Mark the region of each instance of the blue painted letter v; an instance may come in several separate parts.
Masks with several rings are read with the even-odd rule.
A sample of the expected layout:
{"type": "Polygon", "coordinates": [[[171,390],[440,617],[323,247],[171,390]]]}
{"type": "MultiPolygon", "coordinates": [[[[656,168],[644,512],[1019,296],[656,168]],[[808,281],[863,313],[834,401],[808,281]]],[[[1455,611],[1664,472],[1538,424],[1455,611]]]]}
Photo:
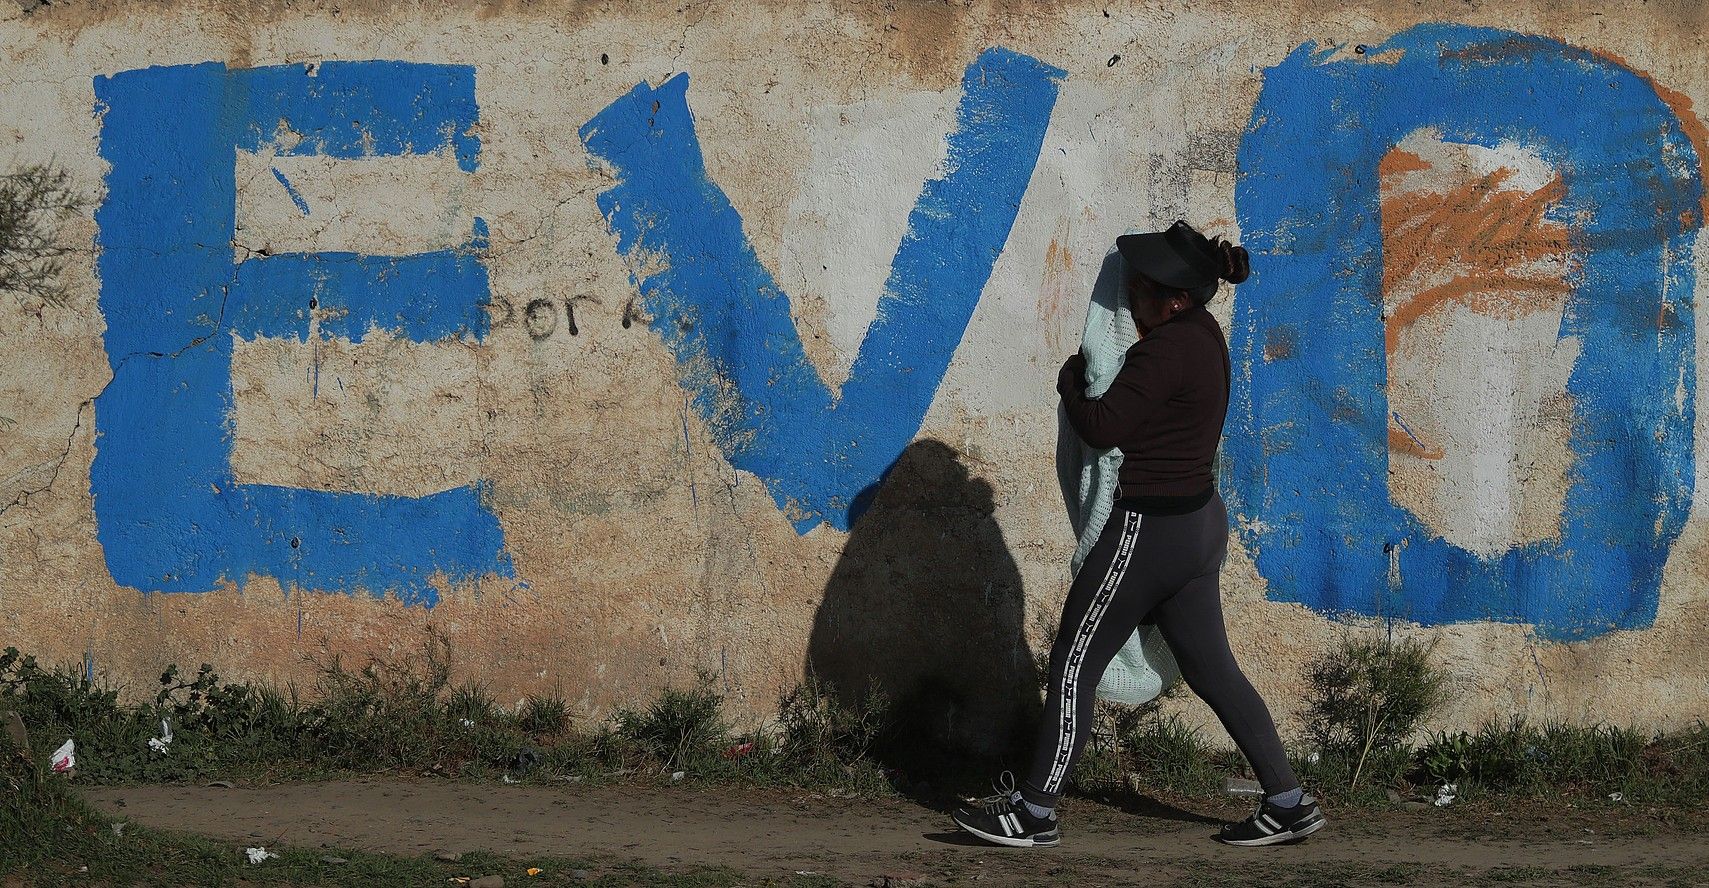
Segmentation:
{"type": "Polygon", "coordinates": [[[992,47],[968,66],[941,176],[926,182],[912,212],[871,325],[841,392],[830,391],[809,361],[790,315],[788,299],[758,259],[742,231],[742,221],[721,189],[708,178],[686,100],[687,74],[679,74],[655,89],[642,83],[580,128],[590,155],[608,164],[616,181],[597,200],[630,267],[650,324],[673,352],[693,403],[731,465],[760,477],[801,534],[825,521],[844,531],[918,429],[1006,241],[1032,173],[1064,72],[1023,54],[992,47]]]}

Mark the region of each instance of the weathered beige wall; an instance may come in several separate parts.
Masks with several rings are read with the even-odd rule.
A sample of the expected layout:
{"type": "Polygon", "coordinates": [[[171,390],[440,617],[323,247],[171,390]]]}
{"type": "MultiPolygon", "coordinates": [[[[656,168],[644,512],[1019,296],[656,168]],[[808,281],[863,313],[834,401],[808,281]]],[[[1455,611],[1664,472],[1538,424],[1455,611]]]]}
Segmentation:
{"type": "MultiPolygon", "coordinates": [[[[240,256],[335,250],[389,256],[458,247],[484,218],[493,309],[488,335],[416,344],[404,336],[273,338],[211,328],[231,341],[230,475],[238,483],[415,497],[481,483],[516,576],[439,583],[437,606],[294,585],[290,576],[226,575],[211,592],[162,592],[114,581],[90,472],[99,450],[128,444],[106,432],[109,325],[151,322],[105,314],[93,216],[72,221],[65,236],[92,248],[68,269],[65,305],[0,304],[0,640],[56,661],[82,662],[142,690],[165,663],[215,662],[226,676],[308,681],[310,656],[412,650],[430,625],[451,637],[460,674],[485,680],[502,699],[557,691],[589,718],[710,669],[746,711],[762,715],[802,673],[810,642],[844,647],[825,655],[1006,676],[1045,640],[1067,587],[1071,540],[1054,477],[1056,367],[1077,341],[1086,293],[1115,234],[1182,215],[1208,230],[1239,236],[1234,156],[1269,70],[1304,42],[1376,45],[1422,21],[1501,27],[1595,51],[1653,79],[1692,134],[1704,132],[1689,109],[1709,105],[1704,13],[1697,3],[1280,3],[1012,4],[507,4],[464,10],[382,4],[54,4],[0,20],[0,140],[7,162],[55,159],[98,199],[107,187],[95,79],[146,67],[221,61],[232,69],[372,58],[474,66],[480,164],[467,173],[447,151],[372,165],[283,152],[237,152],[234,244],[240,256]],[[637,285],[596,199],[613,174],[590,158],[576,130],[637,86],[689,72],[688,100],[709,177],[728,197],[759,260],[786,293],[807,356],[833,387],[849,373],[922,182],[938,174],[967,66],[995,45],[1065,70],[1048,128],[1007,240],[901,468],[851,535],[825,524],[800,535],[756,475],[733,468],[695,406],[673,353],[632,304],[637,285]],[[522,316],[534,298],[553,301],[549,318],[522,316]],[[578,335],[569,335],[560,303],[573,296],[578,335]],[[299,213],[274,168],[315,212],[299,213]],[[866,652],[846,650],[850,635],[875,639],[866,652]]],[[[1522,249],[1490,258],[1398,229],[1387,232],[1393,256],[1411,242],[1440,265],[1488,260],[1527,280],[1519,309],[1437,311],[1390,343],[1392,404],[1435,405],[1418,452],[1393,444],[1393,498],[1455,544],[1490,553],[1558,535],[1574,459],[1559,393],[1578,353],[1556,341],[1562,289],[1534,282],[1572,280],[1571,249],[1548,239],[1563,222],[1526,217],[1522,249]],[[1479,457],[1480,410],[1517,429],[1510,450],[1479,457]]],[[[1653,624],[1557,642],[1518,622],[1401,623],[1398,632],[1436,639],[1458,685],[1448,724],[1518,714],[1673,725],[1709,715],[1707,524],[1697,515],[1667,550],[1653,624]]],[[[1266,698],[1291,718],[1303,691],[1297,668],[1341,633],[1374,631],[1372,618],[1335,621],[1303,605],[1270,601],[1251,551],[1237,544],[1223,575],[1232,641],[1266,698]]],[[[1385,160],[1384,213],[1410,195],[1437,195],[1444,232],[1490,190],[1454,201],[1454,189],[1507,162],[1514,200],[1547,192],[1548,169],[1526,186],[1524,151],[1494,160],[1425,136],[1403,146],[1430,166],[1419,175],[1385,160]]],[[[1385,290],[1397,304],[1432,285],[1429,261],[1385,290]]],[[[1226,325],[1234,303],[1225,293],[1214,305],[1226,325]]],[[[1695,468],[1709,440],[1697,426],[1695,468]]],[[[1693,259],[1700,293],[1709,261],[1693,259]]]]}

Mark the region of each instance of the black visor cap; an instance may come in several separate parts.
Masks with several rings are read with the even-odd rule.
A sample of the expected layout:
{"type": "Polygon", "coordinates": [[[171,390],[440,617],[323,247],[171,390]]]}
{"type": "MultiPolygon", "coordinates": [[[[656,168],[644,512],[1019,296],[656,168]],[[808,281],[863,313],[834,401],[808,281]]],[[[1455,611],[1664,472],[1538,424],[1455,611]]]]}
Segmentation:
{"type": "Polygon", "coordinates": [[[1183,221],[1178,221],[1164,232],[1123,235],[1117,238],[1116,245],[1129,269],[1165,286],[1187,290],[1196,290],[1215,285],[1220,279],[1221,266],[1209,241],[1183,221]]]}

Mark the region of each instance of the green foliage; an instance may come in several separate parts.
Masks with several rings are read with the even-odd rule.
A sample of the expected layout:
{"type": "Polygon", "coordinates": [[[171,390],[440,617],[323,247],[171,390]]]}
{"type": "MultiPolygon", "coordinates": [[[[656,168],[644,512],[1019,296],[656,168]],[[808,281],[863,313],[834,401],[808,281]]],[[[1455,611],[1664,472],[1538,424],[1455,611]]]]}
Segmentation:
{"type": "Polygon", "coordinates": [[[353,670],[335,657],[321,663],[311,702],[269,687],[224,682],[210,665],[190,675],[168,666],[153,700],[139,706],[122,705],[117,690],[101,686],[77,668],[47,669],[13,649],[0,654],[0,707],[17,709],[34,734],[52,739],[50,748],[69,735],[77,740],[80,778],[97,782],[181,780],[250,773],[399,770],[446,775],[507,773],[518,777],[607,779],[615,775],[686,771],[698,777],[823,786],[866,792],[884,787],[883,775],[867,753],[885,725],[883,699],[874,696],[850,708],[811,678],[782,698],[776,730],[732,737],[721,696],[704,673],[690,690],[665,689],[645,708],[619,710],[609,723],[590,732],[571,729],[568,704],[561,697],[532,697],[510,713],[477,683],[452,684],[451,648],[443,636],[431,633],[419,649],[391,659],[376,658],[353,670]],[[163,719],[174,735],[164,752],[149,748],[149,739],[163,736],[163,719]]]}
{"type": "MultiPolygon", "coordinates": [[[[75,802],[64,789],[64,780],[49,775],[21,752],[12,749],[9,741],[0,734],[0,800],[0,857],[0,873],[14,873],[21,864],[48,855],[59,840],[61,823],[68,814],[77,810],[75,802]]],[[[15,658],[15,651],[7,648],[7,654],[15,658]]]]}
{"type": "Polygon", "coordinates": [[[722,715],[723,697],[713,686],[714,675],[702,672],[694,687],[685,691],[666,687],[645,709],[619,708],[614,715],[617,738],[628,743],[645,755],[661,762],[665,770],[708,764],[714,760],[716,744],[728,737],[729,728],[722,715]]]}
{"type": "MultiPolygon", "coordinates": [[[[1390,789],[1411,796],[1421,784],[1427,792],[1444,783],[1458,783],[1461,795],[1569,796],[1651,802],[1699,804],[1709,796],[1709,727],[1700,721],[1683,731],[1651,734],[1607,725],[1528,724],[1523,719],[1486,725],[1475,732],[1437,733],[1420,749],[1407,742],[1441,704],[1445,674],[1430,661],[1426,644],[1348,640],[1307,669],[1313,690],[1306,723],[1309,754],[1293,755],[1293,766],[1306,786],[1333,795],[1339,804],[1385,804],[1390,789]]],[[[1176,715],[1164,715],[1156,705],[1136,709],[1099,704],[1099,727],[1075,771],[1079,790],[1102,795],[1129,781],[1143,790],[1202,796],[1215,792],[1222,776],[1243,772],[1247,765],[1238,753],[1210,742],[1176,715]]]]}
{"type": "Polygon", "coordinates": [[[83,669],[42,667],[35,658],[8,648],[0,654],[0,707],[15,709],[46,748],[35,750],[39,757],[68,737],[77,740],[80,774],[98,781],[134,779],[160,780],[179,779],[245,762],[268,761],[286,754],[299,738],[295,704],[273,689],[226,684],[205,664],[193,678],[185,679],[174,666],[161,675],[161,688],[152,703],[135,707],[121,706],[117,689],[101,687],[83,669]],[[149,740],[165,737],[164,722],[174,735],[163,751],[151,748],[149,740]]]}
{"type": "Polygon", "coordinates": [[[1539,726],[1517,719],[1503,724],[1487,725],[1475,732],[1439,733],[1418,753],[1418,772],[1431,782],[1460,783],[1470,791],[1535,796],[1575,795],[1606,796],[1616,793],[1628,801],[1697,801],[1709,794],[1709,728],[1700,721],[1682,732],[1649,734],[1627,727],[1551,723],[1539,726]]]}
{"type": "MultiPolygon", "coordinates": [[[[224,681],[209,664],[190,674],[167,667],[151,700],[132,706],[81,667],[49,668],[11,648],[0,653],[0,707],[17,710],[35,738],[35,766],[66,737],[76,738],[80,781],[186,780],[260,773],[268,776],[391,769],[427,774],[594,780],[685,771],[699,779],[788,784],[854,793],[883,790],[887,779],[871,753],[894,717],[881,696],[846,702],[811,675],[780,698],[776,721],[757,733],[733,734],[711,676],[703,674],[688,690],[665,688],[645,707],[620,709],[607,724],[580,731],[569,725],[569,707],[560,697],[531,697],[510,713],[478,684],[453,685],[449,643],[433,634],[418,650],[392,660],[375,659],[352,671],[335,658],[321,664],[311,701],[300,700],[295,690],[224,681]],[[148,740],[163,736],[163,719],[173,734],[164,752],[151,749],[148,740]]],[[[1344,803],[1382,803],[1386,791],[1458,782],[1466,794],[1567,795],[1697,804],[1709,796],[1709,727],[1699,723],[1683,731],[1651,735],[1628,728],[1507,722],[1468,733],[1438,734],[1417,750],[1406,742],[1441,685],[1424,647],[1348,645],[1314,665],[1313,734],[1319,755],[1296,757],[1295,767],[1307,785],[1344,803]],[[1347,678],[1349,688],[1325,687],[1336,676],[1347,678]]],[[[1137,708],[1099,705],[1097,727],[1074,776],[1077,791],[1092,794],[1124,793],[1131,786],[1183,796],[1215,795],[1223,776],[1247,772],[1241,755],[1156,705],[1137,708]]]]}
{"type": "Polygon", "coordinates": [[[441,743],[453,721],[442,702],[450,683],[449,643],[441,636],[432,635],[419,652],[394,661],[374,659],[355,672],[346,669],[337,657],[321,665],[317,700],[303,711],[305,725],[314,745],[337,767],[364,769],[426,763],[440,764],[441,743]]]}
{"type": "Polygon", "coordinates": [[[1324,758],[1352,762],[1347,785],[1357,787],[1374,750],[1382,759],[1399,749],[1445,701],[1446,673],[1430,661],[1430,646],[1412,640],[1392,641],[1344,637],[1337,646],[1309,667],[1307,674],[1310,690],[1306,720],[1306,735],[1324,758]]]}
{"type": "Polygon", "coordinates": [[[518,724],[525,731],[532,735],[543,736],[555,735],[563,731],[569,724],[569,706],[562,697],[528,697],[517,716],[518,724]]]}
{"type": "Polygon", "coordinates": [[[48,729],[50,734],[65,733],[88,737],[94,742],[129,733],[130,726],[125,719],[114,717],[120,714],[116,690],[99,688],[81,671],[44,668],[33,655],[22,655],[15,647],[7,647],[0,655],[0,707],[17,710],[27,725],[48,729]]]}
{"type": "Polygon", "coordinates": [[[335,660],[322,665],[318,699],[302,711],[316,758],[333,767],[361,770],[389,767],[455,773],[520,766],[524,770],[536,763],[523,753],[530,748],[530,739],[517,717],[504,711],[481,685],[468,682],[451,688],[451,652],[448,639],[432,632],[418,651],[396,660],[374,659],[353,673],[335,660]]]}
{"type": "Polygon", "coordinates": [[[176,666],[170,666],[162,676],[162,688],[156,699],[156,715],[173,727],[174,741],[166,754],[184,758],[187,750],[195,750],[210,768],[231,762],[264,760],[289,754],[301,739],[298,703],[293,692],[287,694],[274,687],[222,682],[211,666],[204,663],[190,682],[180,680],[176,666]]]}
{"type": "Polygon", "coordinates": [[[779,703],[777,754],[782,763],[806,774],[834,775],[840,771],[845,773],[863,765],[870,768],[869,753],[887,724],[888,700],[874,689],[863,700],[848,706],[815,675],[809,674],[804,681],[782,696],[779,703]]]}
{"type": "Polygon", "coordinates": [[[495,721],[504,716],[494,699],[481,684],[471,682],[462,684],[452,691],[446,703],[447,715],[461,723],[465,721],[477,724],[495,721]]]}
{"type": "Polygon", "coordinates": [[[1115,748],[1107,745],[1095,745],[1089,742],[1084,748],[1071,773],[1068,788],[1064,791],[1074,795],[1103,800],[1118,796],[1134,789],[1127,778],[1115,748]]]}
{"type": "Polygon", "coordinates": [[[57,305],[64,303],[65,292],[59,280],[67,258],[76,250],[62,240],[60,229],[66,219],[83,211],[89,199],[73,186],[69,172],[53,164],[38,163],[25,165],[0,175],[0,290],[25,303],[33,302],[57,305]]]}
{"type": "Polygon", "coordinates": [[[1198,729],[1187,723],[1177,714],[1156,714],[1142,719],[1121,736],[1121,747],[1131,772],[1140,785],[1162,789],[1181,795],[1209,794],[1218,791],[1221,778],[1226,772],[1226,757],[1207,743],[1198,729]]]}
{"type": "Polygon", "coordinates": [[[1200,796],[1220,793],[1223,777],[1247,771],[1246,763],[1236,750],[1211,744],[1201,730],[1186,721],[1179,713],[1164,713],[1159,701],[1136,707],[1098,701],[1095,711],[1095,730],[1081,761],[1091,761],[1091,768],[1076,764],[1075,786],[1089,794],[1100,795],[1131,789],[1148,794],[1161,793],[1179,796],[1200,796]]]}
{"type": "Polygon", "coordinates": [[[1419,770],[1427,780],[1435,784],[1455,783],[1466,778],[1474,767],[1474,747],[1471,736],[1466,732],[1462,731],[1452,735],[1439,731],[1418,755],[1419,770]]]}
{"type": "Polygon", "coordinates": [[[1318,793],[1332,796],[1338,804],[1386,804],[1388,791],[1393,790],[1406,795],[1417,795],[1421,790],[1411,778],[1415,772],[1414,760],[1415,750],[1409,743],[1392,746],[1372,748],[1362,760],[1355,756],[1336,754],[1295,754],[1290,756],[1293,769],[1303,785],[1318,793]]]}

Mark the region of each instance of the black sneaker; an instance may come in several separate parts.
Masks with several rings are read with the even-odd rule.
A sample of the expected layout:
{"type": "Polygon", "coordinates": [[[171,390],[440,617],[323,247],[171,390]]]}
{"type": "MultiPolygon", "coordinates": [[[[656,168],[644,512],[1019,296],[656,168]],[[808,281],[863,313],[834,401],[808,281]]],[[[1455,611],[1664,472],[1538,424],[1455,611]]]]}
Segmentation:
{"type": "Polygon", "coordinates": [[[1254,814],[1242,821],[1225,825],[1216,838],[1226,844],[1242,846],[1259,846],[1297,842],[1326,826],[1328,820],[1318,809],[1315,799],[1307,795],[1297,807],[1282,807],[1265,800],[1254,814]]]}
{"type": "Polygon", "coordinates": [[[1060,840],[1058,821],[1055,817],[1041,818],[1034,816],[1025,805],[1016,799],[1012,774],[1006,772],[996,785],[999,793],[953,811],[952,819],[960,828],[987,842],[1010,847],[1049,847],[1058,845],[1060,840]]]}

